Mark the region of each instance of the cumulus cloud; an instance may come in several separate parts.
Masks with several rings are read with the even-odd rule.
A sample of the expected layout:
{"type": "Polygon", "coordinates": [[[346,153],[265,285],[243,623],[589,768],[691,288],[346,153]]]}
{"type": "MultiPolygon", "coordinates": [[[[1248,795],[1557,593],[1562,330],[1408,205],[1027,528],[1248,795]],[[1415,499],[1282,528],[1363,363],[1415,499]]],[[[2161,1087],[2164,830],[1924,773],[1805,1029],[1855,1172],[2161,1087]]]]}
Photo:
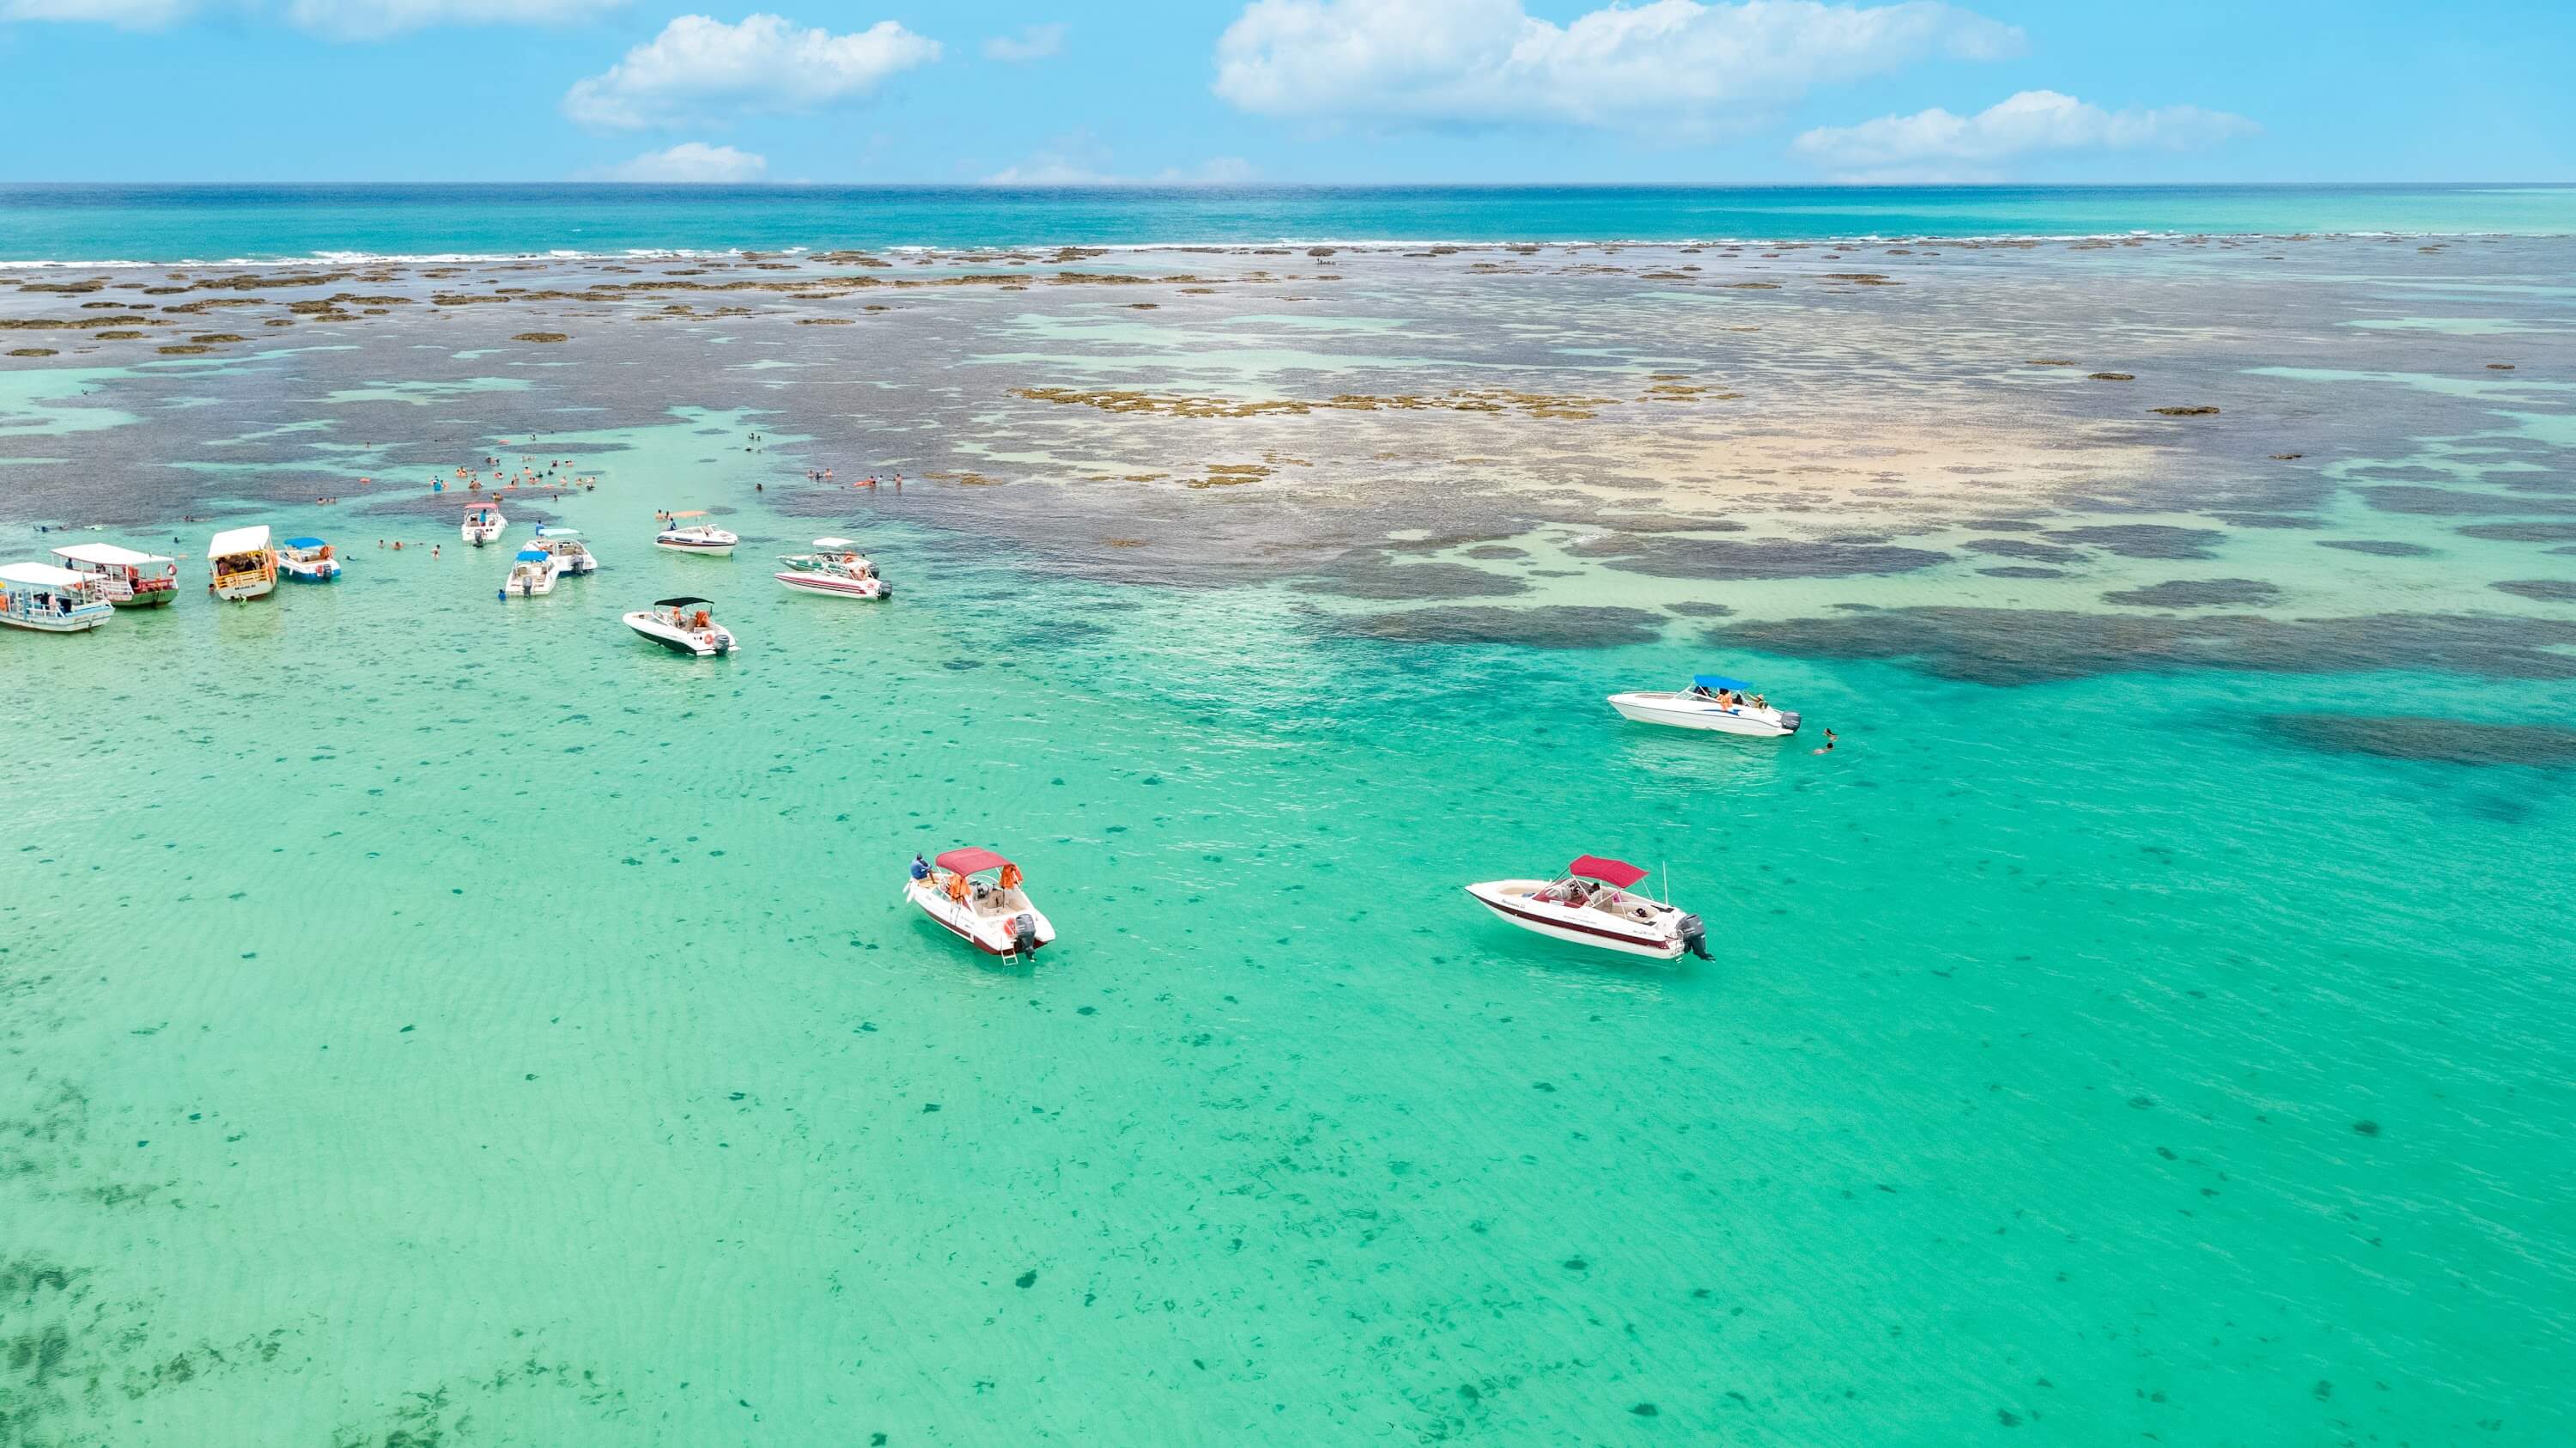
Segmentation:
{"type": "Polygon", "coordinates": [[[629,182],[736,184],[760,181],[765,175],[768,164],[763,156],[728,146],[716,146],[694,141],[638,156],[597,173],[595,179],[629,182]]]}
{"type": "Polygon", "coordinates": [[[1910,115],[1886,116],[1852,126],[1817,128],[1801,134],[1792,142],[1792,154],[1821,165],[1856,169],[1861,180],[1913,180],[1932,174],[1958,176],[1960,167],[1982,167],[2038,152],[2095,149],[2193,149],[2260,132],[2260,126],[2244,117],[2188,105],[2112,112],[2052,90],[2023,91],[1974,115],[1963,117],[1937,107],[1910,115]]]}
{"type": "Polygon", "coordinates": [[[563,113],[580,124],[606,131],[678,124],[726,113],[805,110],[867,95],[893,75],[939,58],[941,46],[889,19],[860,32],[836,35],[820,28],[801,29],[775,14],[754,14],[733,25],[700,14],[675,17],[654,40],[634,48],[605,73],[575,82],[562,101],[563,113]]]}
{"type": "Polygon", "coordinates": [[[982,52],[987,58],[1008,62],[1026,62],[1051,57],[1061,52],[1068,25],[1059,22],[1027,25],[1014,35],[989,38],[982,44],[982,52]]]}
{"type": "Polygon", "coordinates": [[[1815,0],[1746,0],[1746,4],[1663,0],[1632,7],[1614,3],[1561,25],[1528,15],[1520,0],[1254,0],[1218,40],[1215,92],[1239,108],[1263,114],[1443,124],[1569,123],[1596,126],[1703,128],[1794,100],[1816,85],[1881,74],[1932,56],[1987,60],[2019,53],[2024,38],[2018,29],[1934,0],[1879,5],[1825,4],[1815,0]]]}

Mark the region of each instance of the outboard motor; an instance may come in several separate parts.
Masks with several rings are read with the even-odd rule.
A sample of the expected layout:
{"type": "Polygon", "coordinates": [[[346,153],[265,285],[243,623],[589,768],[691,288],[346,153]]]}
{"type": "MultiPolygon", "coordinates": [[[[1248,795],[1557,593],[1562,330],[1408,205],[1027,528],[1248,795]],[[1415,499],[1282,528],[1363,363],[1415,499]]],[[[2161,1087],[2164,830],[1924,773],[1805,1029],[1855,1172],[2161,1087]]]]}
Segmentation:
{"type": "Polygon", "coordinates": [[[1035,917],[1025,912],[1014,918],[1011,924],[1012,936],[1016,952],[1023,956],[1032,957],[1039,945],[1035,917]]]}
{"type": "Polygon", "coordinates": [[[1705,947],[1705,925],[1697,914],[1685,914],[1680,921],[1680,936],[1684,949],[1689,953],[1704,961],[1713,959],[1705,947]]]}
{"type": "Polygon", "coordinates": [[[1781,723],[1787,733],[1795,734],[1802,723],[1802,714],[1794,711],[1780,711],[1780,717],[1781,723]]]}

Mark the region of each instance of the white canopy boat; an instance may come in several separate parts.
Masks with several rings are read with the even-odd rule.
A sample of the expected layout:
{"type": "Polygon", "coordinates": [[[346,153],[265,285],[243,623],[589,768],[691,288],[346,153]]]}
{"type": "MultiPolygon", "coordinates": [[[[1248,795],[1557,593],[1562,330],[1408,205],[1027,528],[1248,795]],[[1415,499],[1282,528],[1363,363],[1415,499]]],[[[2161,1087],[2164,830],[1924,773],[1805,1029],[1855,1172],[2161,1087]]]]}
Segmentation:
{"type": "Polygon", "coordinates": [[[653,608],[624,614],[624,622],[637,633],[675,652],[701,657],[731,653],[738,645],[734,634],[711,619],[711,601],[691,595],[657,600],[653,608]]]}
{"type": "Polygon", "coordinates": [[[277,565],[280,576],[290,581],[305,583],[330,583],[340,576],[341,566],[332,549],[324,540],[314,537],[301,537],[285,540],[278,548],[277,565]]]}
{"type": "Polygon", "coordinates": [[[103,583],[97,576],[41,563],[0,564],[0,624],[36,631],[70,633],[95,629],[114,615],[114,606],[107,600],[103,583]]]}
{"type": "Polygon", "coordinates": [[[558,576],[584,576],[598,571],[598,564],[575,529],[540,525],[535,531],[535,546],[542,548],[556,559],[558,576]]]}
{"type": "Polygon", "coordinates": [[[498,540],[506,530],[507,521],[496,502],[482,501],[467,504],[460,531],[463,540],[469,544],[480,547],[498,540]]]}
{"type": "Polygon", "coordinates": [[[51,550],[69,570],[98,578],[108,603],[116,607],[156,607],[176,600],[177,562],[168,556],[139,552],[110,544],[74,544],[51,550]]]}
{"type": "Polygon", "coordinates": [[[219,598],[237,601],[259,598],[272,593],[277,580],[277,560],[266,525],[255,525],[217,533],[209,542],[210,588],[219,598]]]}
{"type": "Polygon", "coordinates": [[[516,556],[501,591],[502,598],[538,596],[551,593],[561,569],[556,556],[541,547],[531,546],[522,549],[516,556]]]}
{"type": "Polygon", "coordinates": [[[1802,720],[1800,713],[1773,708],[1747,684],[1723,675],[1697,674],[1690,690],[1665,692],[1628,692],[1608,696],[1608,702],[1620,714],[1631,721],[1757,737],[1784,737],[1796,733],[1802,720]]]}
{"type": "Polygon", "coordinates": [[[1704,927],[1699,917],[1648,897],[1626,893],[1650,872],[1622,861],[1587,855],[1574,860],[1556,880],[1510,879],[1466,885],[1467,892],[1494,914],[1526,930],[1573,943],[1668,960],[1688,952],[1706,959],[1704,927]]]}
{"type": "Polygon", "coordinates": [[[878,601],[891,597],[892,587],[879,576],[872,562],[857,552],[853,540],[826,537],[813,540],[813,554],[779,556],[788,569],[773,576],[791,590],[878,601]]]}
{"type": "Polygon", "coordinates": [[[669,550],[686,553],[703,553],[729,556],[739,541],[737,534],[706,524],[682,524],[680,520],[709,516],[703,509],[669,514],[667,526],[656,535],[655,546],[669,550]]]}
{"type": "Polygon", "coordinates": [[[1025,893],[1020,868],[992,850],[970,847],[947,850],[933,862],[915,861],[903,894],[945,928],[990,955],[1033,958],[1036,951],[1056,938],[1051,922],[1033,905],[1025,893]]]}

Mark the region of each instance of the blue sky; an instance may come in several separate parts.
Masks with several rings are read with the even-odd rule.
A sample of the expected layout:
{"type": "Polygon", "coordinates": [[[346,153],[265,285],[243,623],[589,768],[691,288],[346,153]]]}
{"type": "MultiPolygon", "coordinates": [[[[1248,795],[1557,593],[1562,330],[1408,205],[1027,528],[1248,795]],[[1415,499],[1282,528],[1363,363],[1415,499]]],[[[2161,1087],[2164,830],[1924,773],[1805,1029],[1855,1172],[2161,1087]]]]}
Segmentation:
{"type": "Polygon", "coordinates": [[[0,0],[0,180],[449,180],[688,179],[847,182],[1346,181],[1798,181],[2563,180],[2576,178],[2576,4],[2100,3],[1554,3],[1550,0],[1269,0],[1077,5],[1058,0],[930,4],[781,3],[765,11],[631,0],[0,0]]]}

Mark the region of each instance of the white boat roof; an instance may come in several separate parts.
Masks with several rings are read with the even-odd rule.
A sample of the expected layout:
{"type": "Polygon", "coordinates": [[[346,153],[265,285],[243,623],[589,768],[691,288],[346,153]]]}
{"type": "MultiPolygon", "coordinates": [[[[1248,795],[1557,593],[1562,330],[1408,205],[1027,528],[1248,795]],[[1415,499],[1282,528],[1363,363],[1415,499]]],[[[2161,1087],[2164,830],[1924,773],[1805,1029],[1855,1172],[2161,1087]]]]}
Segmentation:
{"type": "Polygon", "coordinates": [[[134,551],[117,545],[100,543],[68,545],[50,550],[58,557],[101,565],[126,566],[175,561],[170,557],[134,551]]]}
{"type": "Polygon", "coordinates": [[[828,549],[851,549],[858,545],[852,540],[835,537],[813,539],[812,547],[828,549]]]}
{"type": "Polygon", "coordinates": [[[214,535],[210,541],[207,556],[212,559],[234,554],[264,550],[270,545],[270,529],[265,525],[255,525],[226,531],[214,535]]]}
{"type": "Polygon", "coordinates": [[[30,585],[59,586],[77,585],[88,581],[84,575],[44,563],[15,563],[0,566],[0,580],[30,585]]]}

